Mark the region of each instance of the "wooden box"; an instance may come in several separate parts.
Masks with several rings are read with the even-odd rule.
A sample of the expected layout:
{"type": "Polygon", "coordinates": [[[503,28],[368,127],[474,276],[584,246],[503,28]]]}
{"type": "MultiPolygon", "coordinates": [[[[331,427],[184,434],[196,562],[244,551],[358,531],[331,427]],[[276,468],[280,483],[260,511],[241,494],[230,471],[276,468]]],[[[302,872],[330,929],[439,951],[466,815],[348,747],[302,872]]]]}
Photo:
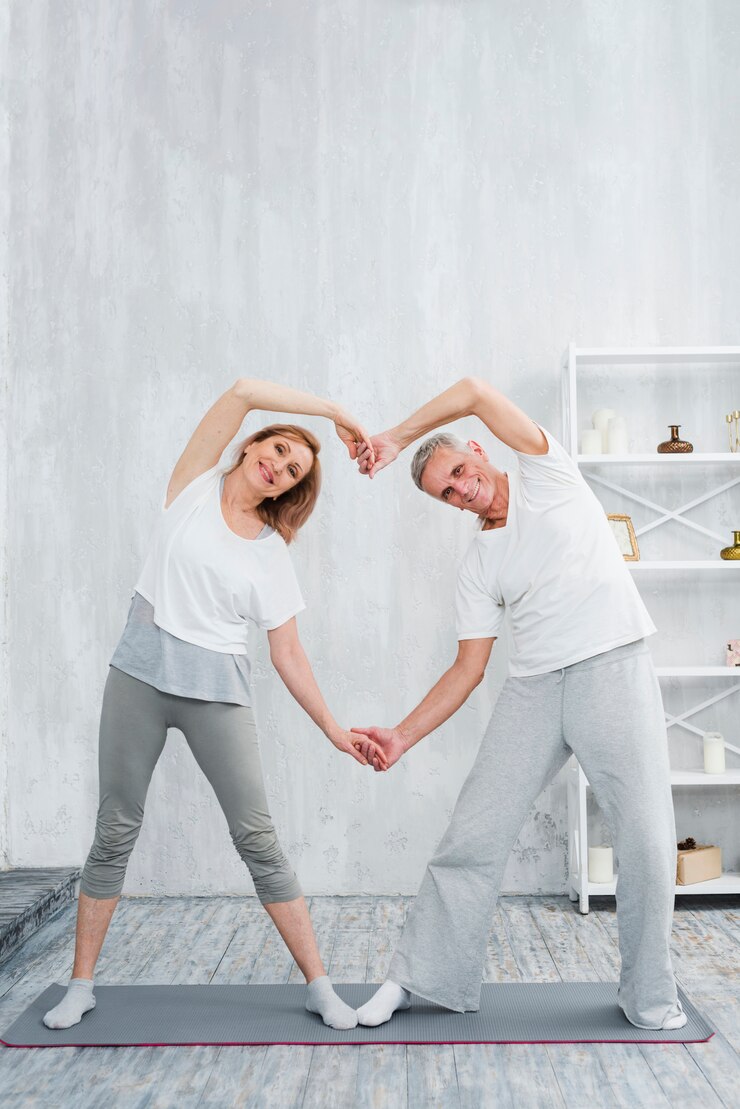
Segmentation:
{"type": "Polygon", "coordinates": [[[677,876],[676,880],[678,885],[687,885],[709,880],[720,877],[722,873],[721,854],[721,848],[713,845],[699,845],[689,850],[677,850],[677,876]]]}

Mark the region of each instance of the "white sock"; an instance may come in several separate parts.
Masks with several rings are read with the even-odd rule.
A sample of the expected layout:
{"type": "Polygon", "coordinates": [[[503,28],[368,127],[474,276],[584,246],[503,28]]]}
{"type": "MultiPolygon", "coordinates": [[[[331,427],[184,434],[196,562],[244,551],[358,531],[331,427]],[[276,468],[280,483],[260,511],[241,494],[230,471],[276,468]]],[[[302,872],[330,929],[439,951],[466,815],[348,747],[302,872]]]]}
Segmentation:
{"type": "Polygon", "coordinates": [[[60,1003],[44,1015],[43,1022],[47,1027],[55,1029],[67,1028],[79,1023],[84,1014],[95,1007],[96,1001],[93,992],[93,980],[74,978],[70,980],[66,994],[60,1003]]]}
{"type": "Polygon", "coordinates": [[[310,981],[307,986],[307,998],[305,1007],[310,1012],[319,1014],[325,1024],[336,1029],[347,1029],[354,1028],[357,1023],[357,1013],[337,995],[328,976],[324,975],[310,981]]]}
{"type": "Polygon", "coordinates": [[[662,1029],[670,1030],[677,1029],[684,1026],[687,1022],[687,1016],[684,1011],[680,1001],[676,1001],[679,1011],[676,1015],[667,1019],[662,1025],[662,1029]]]}
{"type": "Polygon", "coordinates": [[[410,993],[404,988],[390,980],[386,980],[367,1003],[360,1007],[357,1011],[358,1022],[364,1026],[376,1026],[388,1021],[395,1011],[410,1008],[410,993]]]}

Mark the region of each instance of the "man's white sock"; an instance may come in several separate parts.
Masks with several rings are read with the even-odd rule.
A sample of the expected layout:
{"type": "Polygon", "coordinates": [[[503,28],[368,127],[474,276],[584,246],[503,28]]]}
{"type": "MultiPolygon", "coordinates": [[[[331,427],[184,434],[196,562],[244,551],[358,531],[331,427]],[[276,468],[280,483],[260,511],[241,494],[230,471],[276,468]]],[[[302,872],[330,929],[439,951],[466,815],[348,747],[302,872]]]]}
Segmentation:
{"type": "Polygon", "coordinates": [[[406,989],[390,980],[386,980],[375,993],[372,998],[357,1010],[358,1022],[364,1026],[376,1026],[388,1021],[395,1011],[410,1008],[410,993],[406,989]]]}

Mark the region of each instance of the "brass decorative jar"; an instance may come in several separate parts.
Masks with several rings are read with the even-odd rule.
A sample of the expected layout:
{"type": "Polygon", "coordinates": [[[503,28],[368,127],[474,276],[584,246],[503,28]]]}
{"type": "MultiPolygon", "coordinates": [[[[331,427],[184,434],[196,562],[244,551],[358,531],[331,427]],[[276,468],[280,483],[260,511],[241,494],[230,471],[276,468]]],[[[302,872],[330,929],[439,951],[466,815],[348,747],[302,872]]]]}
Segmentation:
{"type": "Polygon", "coordinates": [[[734,530],[734,544],[721,550],[720,554],[722,559],[727,560],[740,560],[740,530],[734,530]]]}
{"type": "Polygon", "coordinates": [[[680,439],[678,433],[681,425],[669,425],[671,432],[671,438],[659,444],[657,448],[657,452],[662,454],[685,453],[689,453],[693,452],[693,444],[685,440],[680,439]]]}

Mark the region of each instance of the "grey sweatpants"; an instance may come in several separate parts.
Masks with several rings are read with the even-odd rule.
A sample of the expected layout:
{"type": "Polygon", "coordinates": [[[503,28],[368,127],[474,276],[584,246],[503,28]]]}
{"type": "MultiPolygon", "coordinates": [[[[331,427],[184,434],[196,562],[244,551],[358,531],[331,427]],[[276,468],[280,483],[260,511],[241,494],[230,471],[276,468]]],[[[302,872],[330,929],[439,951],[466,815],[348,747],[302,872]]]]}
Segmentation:
{"type": "Polygon", "coordinates": [[[241,705],[183,697],[161,691],[111,665],[104,691],[99,730],[99,804],[94,841],[82,872],[81,891],[91,898],[106,899],[120,895],[128,862],[142,824],[146,794],[170,727],[181,729],[196,760],[214,790],[223,811],[234,846],[251,873],[258,897],[264,903],[289,901],[302,896],[299,883],[278,842],[267,805],[256,728],[251,708],[241,705]]]}
{"type": "Polygon", "coordinates": [[[461,790],[449,825],[429,864],[390,965],[388,978],[425,998],[457,1011],[478,1010],[488,932],[508,856],[533,802],[573,752],[581,763],[611,830],[618,864],[617,912],[621,966],[618,1001],[630,1022],[653,1029],[680,1011],[669,951],[676,867],[676,845],[666,729],[660,689],[646,642],[641,640],[546,674],[506,680],[473,766],[461,790]]]}

